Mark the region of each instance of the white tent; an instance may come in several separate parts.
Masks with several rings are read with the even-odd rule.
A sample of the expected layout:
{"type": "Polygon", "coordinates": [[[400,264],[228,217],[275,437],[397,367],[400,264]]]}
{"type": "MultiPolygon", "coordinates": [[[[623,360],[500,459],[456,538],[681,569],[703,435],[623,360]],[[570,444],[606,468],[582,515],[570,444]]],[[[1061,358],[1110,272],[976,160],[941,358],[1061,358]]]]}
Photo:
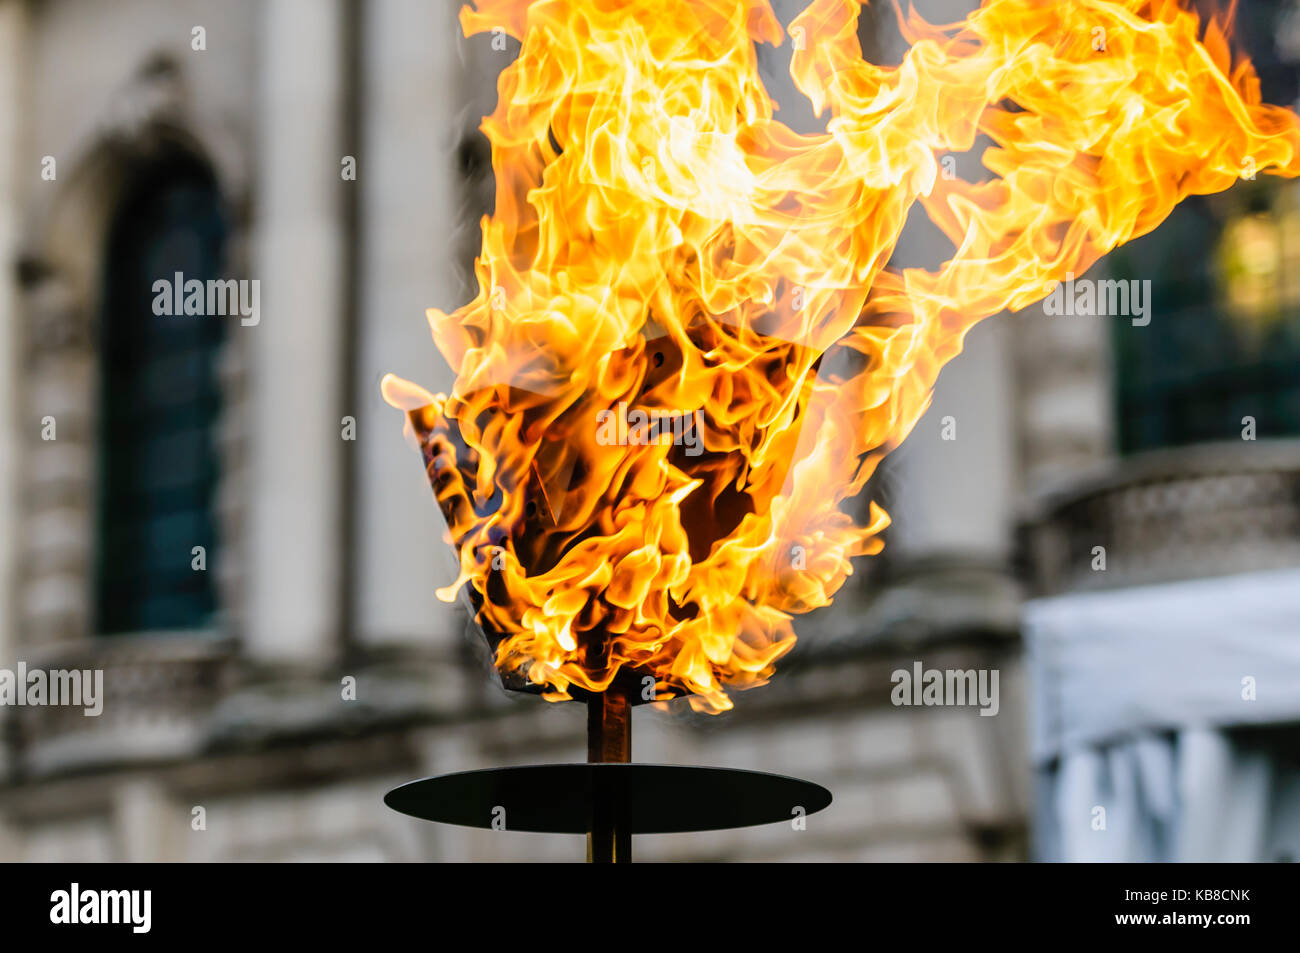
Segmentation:
{"type": "Polygon", "coordinates": [[[1040,599],[1026,603],[1024,619],[1031,689],[1031,753],[1037,767],[1036,853],[1039,859],[1078,861],[1263,861],[1300,859],[1300,570],[1284,570],[1040,599]]]}

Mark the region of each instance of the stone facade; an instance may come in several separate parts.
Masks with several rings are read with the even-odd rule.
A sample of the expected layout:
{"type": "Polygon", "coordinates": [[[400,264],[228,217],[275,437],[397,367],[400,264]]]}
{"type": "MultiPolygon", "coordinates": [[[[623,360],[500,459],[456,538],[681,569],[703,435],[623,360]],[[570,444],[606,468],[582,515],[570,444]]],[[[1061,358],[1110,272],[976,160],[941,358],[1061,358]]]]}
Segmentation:
{"type": "MultiPolygon", "coordinates": [[[[0,858],[11,860],[579,860],[579,839],[434,827],[391,813],[380,800],[388,788],[417,776],[488,766],[582,758],[582,710],[502,693],[460,611],[432,597],[452,576],[425,475],[377,387],[385,370],[445,389],[421,313],[461,302],[491,177],[475,120],[492,103],[492,78],[511,54],[459,38],[454,4],[419,0],[231,0],[227,2],[0,0],[0,567],[0,663],[104,669],[108,698],[101,719],[49,708],[0,711],[0,858]],[[226,273],[263,282],[262,322],[231,331],[221,357],[220,486],[216,516],[223,542],[216,574],[221,610],[210,631],[98,635],[89,596],[95,549],[97,314],[106,224],[134,165],[176,151],[211,168],[231,218],[226,273]],[[44,417],[58,420],[57,440],[41,439],[44,417]],[[41,178],[44,156],[57,159],[57,177],[41,178]],[[356,441],[339,438],[346,417],[355,420],[356,441]],[[355,182],[339,175],[347,156],[356,160],[355,182]],[[355,679],[356,701],[340,697],[347,677],[355,679]]],[[[638,710],[633,746],[636,760],[743,767],[803,776],[832,788],[836,802],[806,826],[638,839],[638,857],[669,860],[1019,860],[1029,857],[1030,777],[1025,678],[1018,632],[1022,581],[1068,588],[1071,568],[1051,490],[1114,462],[1107,336],[1100,322],[1052,320],[1032,311],[981,325],[942,377],[931,409],[870,487],[895,518],[884,556],[868,561],[832,608],[799,624],[801,642],[771,685],[748,694],[724,717],[638,710]],[[927,668],[998,669],[1002,680],[997,718],[970,708],[899,707],[891,703],[891,674],[920,660],[927,668]],[[1022,571],[1034,545],[1053,578],[1022,571]],[[952,416],[960,438],[944,440],[943,419],[952,416]]]]}

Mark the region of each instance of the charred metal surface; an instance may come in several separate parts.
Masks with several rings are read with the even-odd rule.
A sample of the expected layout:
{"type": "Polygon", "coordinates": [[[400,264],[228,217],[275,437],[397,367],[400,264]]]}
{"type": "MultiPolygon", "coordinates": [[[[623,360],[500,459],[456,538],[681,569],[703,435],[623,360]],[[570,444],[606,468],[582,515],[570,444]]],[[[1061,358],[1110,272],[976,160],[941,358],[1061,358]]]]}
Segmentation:
{"type": "MultiPolygon", "coordinates": [[[[477,560],[491,560],[495,547],[508,545],[528,575],[539,576],[555,566],[568,550],[601,531],[601,519],[617,503],[619,487],[602,488],[602,498],[593,500],[585,491],[587,473],[595,466],[593,440],[570,440],[567,436],[594,427],[599,414],[610,410],[597,393],[581,394],[555,419],[541,416],[549,403],[545,396],[499,384],[486,402],[452,398],[442,408],[427,406],[408,413],[421,448],[429,480],[459,556],[468,542],[464,529],[496,516],[497,527],[488,539],[478,541],[477,560]],[[521,431],[544,426],[544,432],[523,487],[501,485],[502,471],[480,488],[478,455],[462,436],[462,428],[486,427],[495,413],[517,416],[521,431]],[[507,511],[506,501],[518,501],[507,511]]],[[[679,504],[691,558],[705,560],[715,543],[735,530],[745,516],[766,508],[783,483],[792,460],[784,457],[775,463],[780,472],[768,471],[763,492],[736,476],[735,450],[718,452],[663,436],[668,425],[686,428],[686,415],[672,409],[680,400],[675,390],[683,369],[682,350],[670,336],[662,335],[637,343],[643,354],[628,350],[629,358],[641,360],[644,369],[636,397],[627,405],[648,414],[654,422],[649,432],[668,445],[668,462],[702,486],[679,504]]],[[[483,608],[491,602],[497,618],[510,617],[509,597],[499,575],[488,573],[485,593],[468,584],[459,591],[467,610],[492,652],[512,633],[494,628],[483,608]]],[[[673,687],[656,680],[652,672],[624,666],[610,687],[633,705],[674,697],[673,687]]],[[[797,345],[770,338],[766,347],[746,359],[769,365],[761,376],[782,387],[788,367],[807,353],[797,345]]],[[[608,647],[600,630],[580,615],[573,628],[585,650],[588,669],[599,670],[608,647]]],[[[539,694],[546,689],[516,672],[501,676],[505,688],[539,694]]],[[[713,426],[700,410],[689,414],[694,439],[713,426]]],[[[694,604],[671,605],[674,618],[690,619],[697,610],[694,604]]],[[[590,701],[591,693],[570,685],[569,694],[577,700],[590,701]]],[[[788,386],[812,387],[811,378],[788,386]]],[[[718,352],[726,351],[726,340],[719,337],[718,352]]]]}

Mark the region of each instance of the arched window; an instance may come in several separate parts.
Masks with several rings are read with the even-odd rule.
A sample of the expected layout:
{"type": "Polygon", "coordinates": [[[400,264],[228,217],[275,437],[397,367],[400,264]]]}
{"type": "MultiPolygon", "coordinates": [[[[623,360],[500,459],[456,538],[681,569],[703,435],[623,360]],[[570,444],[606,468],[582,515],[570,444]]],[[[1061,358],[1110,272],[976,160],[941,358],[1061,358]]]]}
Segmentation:
{"type": "Polygon", "coordinates": [[[150,164],[128,183],[109,230],[100,319],[98,554],[95,576],[96,631],[103,634],[192,629],[210,626],[217,607],[212,571],[219,541],[215,528],[214,501],[218,472],[213,426],[219,413],[220,398],[215,362],[230,319],[217,315],[155,314],[155,283],[215,279],[221,275],[226,225],[216,185],[208,169],[191,160],[176,160],[150,164]],[[196,547],[201,547],[203,569],[195,569],[196,547]]]}

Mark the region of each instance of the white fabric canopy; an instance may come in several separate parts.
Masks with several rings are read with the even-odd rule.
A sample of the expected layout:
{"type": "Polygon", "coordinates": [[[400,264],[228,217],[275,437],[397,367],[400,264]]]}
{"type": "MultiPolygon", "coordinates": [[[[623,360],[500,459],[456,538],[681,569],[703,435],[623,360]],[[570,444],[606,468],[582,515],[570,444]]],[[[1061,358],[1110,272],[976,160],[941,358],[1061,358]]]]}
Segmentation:
{"type": "Polygon", "coordinates": [[[1300,722],[1300,570],[1287,570],[1033,600],[1025,606],[1025,629],[1031,689],[1032,754],[1039,766],[1036,835],[1038,856],[1046,860],[1191,860],[1238,861],[1300,859],[1300,777],[1293,730],[1249,731],[1242,728],[1300,722]],[[1254,679],[1254,700],[1248,698],[1246,678],[1254,679]],[[1104,809],[1104,827],[1098,828],[1098,808],[1104,809]]]}

